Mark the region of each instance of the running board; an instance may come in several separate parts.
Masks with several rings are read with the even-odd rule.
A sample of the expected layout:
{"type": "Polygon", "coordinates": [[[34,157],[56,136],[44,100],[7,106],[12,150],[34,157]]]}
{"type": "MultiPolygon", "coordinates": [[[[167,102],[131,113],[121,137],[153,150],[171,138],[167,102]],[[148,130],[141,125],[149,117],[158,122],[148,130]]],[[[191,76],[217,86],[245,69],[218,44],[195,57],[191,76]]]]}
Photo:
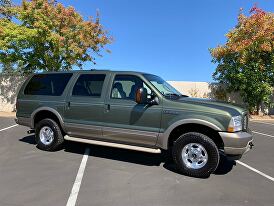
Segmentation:
{"type": "Polygon", "coordinates": [[[90,144],[99,145],[103,146],[119,148],[133,150],[144,152],[153,153],[157,154],[161,153],[161,150],[159,149],[148,148],[144,147],[128,145],[116,143],[106,142],[94,140],[79,138],[73,137],[66,135],[64,137],[65,141],[66,140],[78,142],[90,144]]]}

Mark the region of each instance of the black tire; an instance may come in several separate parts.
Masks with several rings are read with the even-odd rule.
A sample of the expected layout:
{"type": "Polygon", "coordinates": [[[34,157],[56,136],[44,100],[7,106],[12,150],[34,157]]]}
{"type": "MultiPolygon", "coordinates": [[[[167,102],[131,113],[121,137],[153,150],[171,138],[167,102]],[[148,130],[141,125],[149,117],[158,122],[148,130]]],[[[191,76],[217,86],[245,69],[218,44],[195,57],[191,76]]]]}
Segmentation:
{"type": "Polygon", "coordinates": [[[47,118],[48,119],[44,119],[37,123],[35,127],[35,140],[39,149],[47,151],[54,151],[58,149],[63,143],[64,142],[64,138],[62,134],[62,132],[59,126],[54,120],[47,118]],[[54,135],[53,140],[50,144],[47,145],[42,142],[40,138],[40,130],[45,126],[49,127],[53,132],[54,135]]]}
{"type": "Polygon", "coordinates": [[[176,140],[173,146],[172,153],[173,159],[179,172],[189,176],[201,178],[209,177],[211,173],[213,173],[217,168],[219,163],[220,157],[218,149],[216,145],[210,138],[203,134],[194,132],[190,132],[182,135],[176,140]],[[191,168],[186,165],[183,160],[182,155],[183,148],[190,143],[197,143],[203,146],[207,153],[208,157],[208,159],[206,163],[203,167],[196,169],[191,168]]]}

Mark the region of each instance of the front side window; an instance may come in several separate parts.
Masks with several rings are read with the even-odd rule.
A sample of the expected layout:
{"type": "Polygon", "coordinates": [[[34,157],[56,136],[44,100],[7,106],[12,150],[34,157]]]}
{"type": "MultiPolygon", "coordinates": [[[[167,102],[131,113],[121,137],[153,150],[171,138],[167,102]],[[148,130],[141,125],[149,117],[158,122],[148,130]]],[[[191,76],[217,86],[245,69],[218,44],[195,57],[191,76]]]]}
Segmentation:
{"type": "Polygon", "coordinates": [[[101,95],[104,82],[106,74],[81,74],[75,84],[73,88],[72,95],[75,96],[83,96],[96,97],[100,97],[101,95]]]}
{"type": "Polygon", "coordinates": [[[33,76],[27,85],[24,91],[24,94],[29,95],[42,95],[57,96],[61,96],[64,90],[72,75],[72,73],[57,73],[55,74],[37,74],[33,76]]]}
{"type": "Polygon", "coordinates": [[[153,84],[156,89],[163,94],[166,98],[172,99],[176,98],[175,99],[187,95],[183,95],[168,83],[166,81],[159,77],[155,75],[148,74],[144,74],[144,77],[153,84]]]}
{"type": "Polygon", "coordinates": [[[138,77],[133,75],[116,75],[113,84],[111,94],[111,98],[118,99],[124,99],[131,100],[135,101],[136,92],[138,88],[145,88],[147,91],[148,95],[148,99],[151,98],[152,94],[152,92],[148,86],[138,77]]]}

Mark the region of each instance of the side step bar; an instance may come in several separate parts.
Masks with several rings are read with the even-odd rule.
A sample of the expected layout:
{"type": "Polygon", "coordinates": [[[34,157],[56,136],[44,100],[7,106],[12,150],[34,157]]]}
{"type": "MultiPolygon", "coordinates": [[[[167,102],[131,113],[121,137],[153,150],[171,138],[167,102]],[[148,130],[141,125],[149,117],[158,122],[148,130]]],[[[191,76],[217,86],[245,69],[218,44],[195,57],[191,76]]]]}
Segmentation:
{"type": "Polygon", "coordinates": [[[157,154],[161,153],[161,150],[159,149],[148,148],[144,147],[128,145],[116,143],[106,142],[94,140],[78,138],[65,135],[64,138],[66,140],[78,142],[91,144],[105,146],[119,148],[133,150],[144,152],[153,153],[157,154]]]}

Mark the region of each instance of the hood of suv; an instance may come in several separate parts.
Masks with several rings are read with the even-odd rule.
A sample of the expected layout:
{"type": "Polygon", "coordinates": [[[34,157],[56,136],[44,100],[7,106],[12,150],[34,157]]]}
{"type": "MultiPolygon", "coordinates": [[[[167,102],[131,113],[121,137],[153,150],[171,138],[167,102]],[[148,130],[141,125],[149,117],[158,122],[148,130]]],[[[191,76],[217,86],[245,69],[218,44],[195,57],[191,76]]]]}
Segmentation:
{"type": "Polygon", "coordinates": [[[175,101],[192,104],[199,105],[212,108],[218,109],[229,112],[230,113],[239,113],[241,114],[247,110],[239,105],[238,105],[230,103],[226,103],[226,102],[209,99],[199,98],[183,97],[176,100],[175,101]]]}

